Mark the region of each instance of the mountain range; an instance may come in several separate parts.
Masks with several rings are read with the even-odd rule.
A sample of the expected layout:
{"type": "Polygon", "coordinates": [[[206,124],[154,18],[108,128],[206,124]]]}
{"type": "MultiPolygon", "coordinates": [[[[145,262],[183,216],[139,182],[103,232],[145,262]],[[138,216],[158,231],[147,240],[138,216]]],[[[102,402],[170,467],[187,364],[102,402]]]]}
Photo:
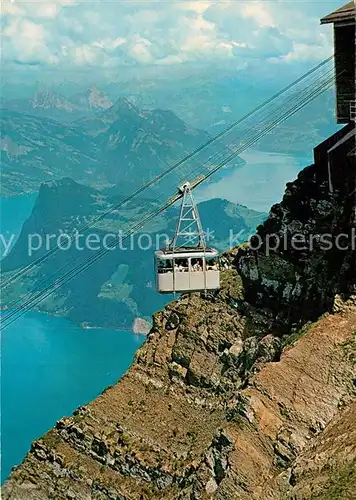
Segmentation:
{"type": "MultiPolygon", "coordinates": [[[[226,78],[216,75],[208,78],[206,74],[189,79],[180,79],[168,85],[158,82],[115,84],[104,84],[102,90],[95,86],[82,91],[78,85],[62,93],[56,88],[37,89],[30,97],[13,99],[8,92],[2,99],[2,125],[3,136],[1,142],[3,170],[3,195],[37,191],[39,183],[68,175],[77,180],[97,187],[122,182],[136,185],[142,179],[133,171],[139,169],[144,179],[159,172],[205,142],[210,136],[220,132],[232,122],[259,105],[278,89],[269,82],[265,82],[263,88],[235,77],[226,78]]],[[[254,147],[264,151],[301,154],[335,130],[334,116],[333,91],[328,91],[296,115],[263,138],[254,147]]],[[[199,163],[204,163],[227,144],[219,142],[199,156],[199,163]]],[[[192,168],[198,168],[198,163],[191,159],[192,168]]],[[[238,159],[234,166],[241,164],[238,159]]],[[[180,181],[177,175],[175,184],[180,181]]]]}
{"type": "MultiPolygon", "coordinates": [[[[144,110],[138,108],[125,98],[121,98],[112,105],[102,96],[93,102],[97,103],[97,107],[91,108],[89,113],[76,120],[66,124],[52,118],[55,114],[53,110],[72,116],[73,106],[58,96],[45,94],[37,98],[38,107],[32,108],[51,115],[51,118],[21,112],[3,107],[1,120],[2,136],[1,140],[2,160],[2,195],[10,195],[37,191],[41,182],[57,179],[66,176],[97,188],[112,186],[124,195],[135,190],[200,146],[211,138],[206,132],[190,127],[172,112],[160,109],[144,110]]],[[[175,190],[176,186],[185,181],[190,172],[194,171],[196,176],[203,171],[213,162],[212,158],[227,146],[223,142],[217,141],[199,155],[199,159],[193,158],[165,178],[158,188],[169,197],[175,190]]],[[[237,158],[228,165],[232,168],[242,165],[242,160],[237,158]]]]}
{"type": "Polygon", "coordinates": [[[78,93],[69,97],[65,96],[60,93],[48,88],[41,90],[36,90],[30,98],[7,99],[2,101],[2,107],[17,112],[34,115],[40,117],[53,119],[63,122],[70,122],[87,115],[93,111],[107,109],[113,104],[107,95],[96,87],[92,87],[82,93],[78,93]]]}

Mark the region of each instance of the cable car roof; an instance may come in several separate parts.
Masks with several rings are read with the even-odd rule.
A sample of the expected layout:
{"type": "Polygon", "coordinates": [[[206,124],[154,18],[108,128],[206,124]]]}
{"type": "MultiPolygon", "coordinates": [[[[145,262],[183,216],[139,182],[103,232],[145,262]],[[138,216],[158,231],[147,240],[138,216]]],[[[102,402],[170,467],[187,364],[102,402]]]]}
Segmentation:
{"type": "Polygon", "coordinates": [[[166,248],[162,248],[155,252],[156,259],[165,260],[169,260],[175,258],[194,258],[213,257],[217,257],[219,254],[218,250],[211,248],[206,248],[196,247],[198,248],[190,247],[181,247],[173,249],[166,248]]]}

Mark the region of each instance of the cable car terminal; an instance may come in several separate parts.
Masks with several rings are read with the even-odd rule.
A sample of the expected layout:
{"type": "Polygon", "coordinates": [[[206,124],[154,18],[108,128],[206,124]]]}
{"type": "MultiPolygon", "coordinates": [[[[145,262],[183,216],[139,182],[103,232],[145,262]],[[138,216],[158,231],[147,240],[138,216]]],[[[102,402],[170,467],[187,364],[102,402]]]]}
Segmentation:
{"type": "Polygon", "coordinates": [[[220,289],[220,274],[219,253],[216,249],[207,247],[197,207],[193,197],[190,184],[186,183],[178,189],[182,195],[182,201],[179,218],[177,222],[176,230],[172,240],[166,247],[155,252],[155,262],[156,288],[159,293],[191,292],[213,290],[220,289]],[[191,244],[187,244],[188,240],[191,244]]]}

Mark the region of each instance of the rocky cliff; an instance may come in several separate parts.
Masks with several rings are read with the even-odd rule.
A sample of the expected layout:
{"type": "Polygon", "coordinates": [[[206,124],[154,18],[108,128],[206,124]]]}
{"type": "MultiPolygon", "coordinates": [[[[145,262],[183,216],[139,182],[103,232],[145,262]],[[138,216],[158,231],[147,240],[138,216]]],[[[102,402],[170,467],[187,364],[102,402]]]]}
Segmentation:
{"type": "Polygon", "coordinates": [[[272,207],[269,218],[259,227],[250,247],[240,251],[235,262],[242,276],[247,300],[256,307],[263,308],[267,328],[289,328],[293,325],[316,319],[326,310],[330,310],[336,294],[350,294],[354,289],[356,281],[356,175],[355,152],[355,127],[350,124],[321,144],[314,151],[315,163],[302,171],[294,182],[287,184],[287,188],[282,202],[272,207]]]}
{"type": "MultiPolygon", "coordinates": [[[[130,369],[117,385],[109,388],[93,402],[79,408],[72,417],[60,419],[51,431],[33,444],[23,463],[13,471],[3,490],[3,498],[12,500],[51,499],[181,500],[230,499],[262,500],[355,499],[356,438],[354,426],[356,407],[355,389],[356,371],[356,308],[354,264],[354,248],[328,251],[320,247],[303,251],[300,264],[295,253],[276,247],[266,260],[261,249],[239,248],[224,254],[221,291],[206,295],[194,294],[183,296],[154,315],[153,328],[130,369]]],[[[258,233],[266,247],[267,237],[273,230],[308,233],[311,228],[321,234],[330,217],[331,205],[334,236],[355,228],[351,207],[355,207],[354,199],[346,189],[355,179],[354,161],[348,164],[348,139],[336,148],[344,161],[339,166],[333,187],[327,192],[325,181],[318,179],[319,174],[330,182],[330,175],[339,160],[319,163],[309,167],[288,188],[283,202],[272,210],[269,218],[258,233]]],[[[347,136],[348,130],[334,139],[334,145],[347,136]]]]}
{"type": "Polygon", "coordinates": [[[356,457],[354,427],[356,303],[351,301],[344,311],[324,318],[304,331],[298,343],[287,345],[291,338],[277,338],[272,335],[246,337],[247,320],[236,311],[236,304],[241,298],[235,271],[225,271],[223,292],[213,300],[195,296],[185,297],[154,316],[154,327],[145,345],[138,351],[134,365],[117,385],[108,389],[92,403],[78,409],[73,417],[60,420],[52,430],[33,445],[23,464],[13,472],[3,489],[3,498],[21,500],[67,499],[202,499],[331,498],[352,498],[353,467],[356,457]],[[324,493],[336,488],[342,492],[341,497],[324,493]]]}

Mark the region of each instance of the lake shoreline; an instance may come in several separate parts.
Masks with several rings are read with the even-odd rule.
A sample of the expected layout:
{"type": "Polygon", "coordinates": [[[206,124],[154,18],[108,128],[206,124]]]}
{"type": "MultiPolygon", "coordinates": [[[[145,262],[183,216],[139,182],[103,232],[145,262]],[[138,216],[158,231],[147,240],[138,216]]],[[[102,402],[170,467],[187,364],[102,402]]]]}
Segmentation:
{"type": "MultiPolygon", "coordinates": [[[[97,330],[122,331],[129,332],[136,336],[137,335],[147,337],[148,333],[137,331],[134,330],[134,324],[131,328],[126,325],[109,326],[105,326],[93,325],[85,322],[85,321],[78,323],[72,320],[69,316],[47,312],[47,311],[32,309],[34,310],[28,310],[25,314],[29,313],[33,313],[40,314],[47,317],[54,318],[62,318],[68,320],[69,322],[83,330],[97,330]]],[[[8,311],[12,309],[6,304],[0,304],[0,311],[8,311]]],[[[141,319],[140,317],[135,319],[141,319]]]]}

